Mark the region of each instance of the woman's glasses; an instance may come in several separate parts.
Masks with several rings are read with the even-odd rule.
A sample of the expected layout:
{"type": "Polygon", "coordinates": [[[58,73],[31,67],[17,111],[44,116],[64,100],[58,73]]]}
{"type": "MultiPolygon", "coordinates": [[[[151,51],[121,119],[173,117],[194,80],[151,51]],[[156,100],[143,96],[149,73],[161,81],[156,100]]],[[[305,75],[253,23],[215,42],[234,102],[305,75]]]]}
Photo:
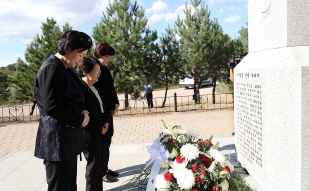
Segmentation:
{"type": "Polygon", "coordinates": [[[100,74],[102,72],[100,71],[91,71],[95,74],[100,74]]]}
{"type": "Polygon", "coordinates": [[[112,60],[112,56],[106,56],[105,54],[105,56],[108,60],[112,60]]]}

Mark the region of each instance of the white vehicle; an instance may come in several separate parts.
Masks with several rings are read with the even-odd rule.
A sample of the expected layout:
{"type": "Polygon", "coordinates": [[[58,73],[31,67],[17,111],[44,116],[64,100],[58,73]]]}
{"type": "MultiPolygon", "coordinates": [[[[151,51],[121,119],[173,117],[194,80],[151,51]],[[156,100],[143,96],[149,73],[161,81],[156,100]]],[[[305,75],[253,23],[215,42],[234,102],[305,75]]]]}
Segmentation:
{"type": "MultiPolygon", "coordinates": [[[[183,79],[179,79],[179,85],[180,87],[189,88],[193,88],[194,86],[194,80],[190,74],[186,74],[183,79]]],[[[202,80],[200,86],[200,87],[208,85],[212,85],[212,80],[213,79],[209,78],[205,80],[202,80]]]]}

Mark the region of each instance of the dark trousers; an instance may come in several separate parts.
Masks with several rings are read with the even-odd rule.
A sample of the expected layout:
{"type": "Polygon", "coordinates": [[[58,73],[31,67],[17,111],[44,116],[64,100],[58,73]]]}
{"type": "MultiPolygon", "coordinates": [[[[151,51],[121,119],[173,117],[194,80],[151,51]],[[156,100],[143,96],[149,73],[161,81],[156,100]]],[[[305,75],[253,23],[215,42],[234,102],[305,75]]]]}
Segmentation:
{"type": "Polygon", "coordinates": [[[150,107],[153,108],[153,94],[151,93],[150,93],[146,94],[146,95],[148,106],[149,109],[150,107]]]}
{"type": "Polygon", "coordinates": [[[95,143],[91,143],[93,144],[89,144],[83,153],[87,161],[85,179],[86,177],[86,191],[103,191],[102,176],[102,146],[95,143]]]}
{"type": "Polygon", "coordinates": [[[111,115],[110,118],[110,122],[109,124],[107,133],[104,135],[102,141],[103,141],[102,152],[103,156],[102,159],[103,169],[102,174],[105,175],[108,170],[108,166],[110,154],[110,146],[112,141],[112,137],[114,133],[113,121],[113,117],[111,115]]]}
{"type": "Polygon", "coordinates": [[[45,166],[46,174],[46,179],[48,186],[48,191],[77,191],[76,177],[77,175],[77,157],[72,158],[74,159],[63,161],[48,161],[44,160],[43,162],[45,166]]]}

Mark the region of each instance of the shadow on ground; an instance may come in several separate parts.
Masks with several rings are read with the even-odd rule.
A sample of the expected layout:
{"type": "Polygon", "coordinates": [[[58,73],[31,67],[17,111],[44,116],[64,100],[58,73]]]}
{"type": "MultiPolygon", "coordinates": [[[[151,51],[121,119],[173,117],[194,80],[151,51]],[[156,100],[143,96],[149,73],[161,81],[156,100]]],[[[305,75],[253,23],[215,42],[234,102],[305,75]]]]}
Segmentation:
{"type": "MultiPolygon", "coordinates": [[[[122,173],[119,176],[120,180],[122,178],[131,176],[130,178],[121,185],[117,187],[110,189],[105,190],[107,191],[123,191],[136,190],[140,190],[136,188],[129,188],[132,187],[132,184],[130,184],[131,178],[135,177],[134,176],[139,174],[143,168],[145,164],[138,164],[140,165],[136,165],[120,169],[116,170],[122,173]]],[[[104,188],[104,184],[110,184],[104,182],[103,185],[104,188]]]]}

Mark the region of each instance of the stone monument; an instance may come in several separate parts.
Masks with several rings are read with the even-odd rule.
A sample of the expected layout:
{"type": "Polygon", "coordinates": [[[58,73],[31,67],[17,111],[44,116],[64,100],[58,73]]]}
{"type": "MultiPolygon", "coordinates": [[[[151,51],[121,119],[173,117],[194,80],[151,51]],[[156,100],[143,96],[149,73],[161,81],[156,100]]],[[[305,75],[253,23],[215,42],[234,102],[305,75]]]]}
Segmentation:
{"type": "Polygon", "coordinates": [[[249,53],[245,58],[235,69],[235,80],[234,84],[235,104],[235,138],[238,160],[248,171],[253,178],[267,191],[309,191],[309,185],[309,0],[248,0],[248,22],[249,44],[249,53]]]}

